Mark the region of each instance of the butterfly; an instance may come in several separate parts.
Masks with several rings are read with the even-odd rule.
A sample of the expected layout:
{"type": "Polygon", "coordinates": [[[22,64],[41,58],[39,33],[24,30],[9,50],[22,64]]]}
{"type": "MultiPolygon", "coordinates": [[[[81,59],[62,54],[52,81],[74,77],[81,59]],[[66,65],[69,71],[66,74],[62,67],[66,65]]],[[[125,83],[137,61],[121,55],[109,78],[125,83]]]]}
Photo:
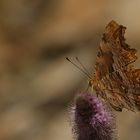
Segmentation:
{"type": "Polygon", "coordinates": [[[74,63],[69,60],[71,59],[65,58],[69,61],[88,76],[90,78],[89,83],[89,87],[93,88],[96,92],[97,95],[99,96],[108,103],[109,103],[112,108],[117,111],[122,111],[123,108],[133,111],[140,110],[140,69],[135,69],[132,63],[136,61],[137,59],[136,52],[138,51],[135,49],[130,47],[125,41],[124,34],[126,29],[127,28],[123,26],[118,24],[114,21],[111,21],[106,27],[101,41],[100,43],[95,65],[95,72],[93,76],[91,78],[86,70],[82,64],[77,57],[77,61],[81,64],[84,69],[84,71],[80,68],[74,63]]]}
{"type": "Polygon", "coordinates": [[[124,35],[126,27],[119,25],[114,21],[111,21],[106,27],[101,41],[100,43],[96,61],[95,66],[95,73],[93,77],[89,82],[89,84],[96,92],[96,94],[103,98],[106,101],[117,111],[122,111],[123,108],[125,108],[132,111],[140,110],[140,69],[135,69],[132,63],[136,61],[137,57],[136,54],[137,50],[133,48],[129,48],[131,47],[129,45],[125,43],[125,40],[124,35]]]}

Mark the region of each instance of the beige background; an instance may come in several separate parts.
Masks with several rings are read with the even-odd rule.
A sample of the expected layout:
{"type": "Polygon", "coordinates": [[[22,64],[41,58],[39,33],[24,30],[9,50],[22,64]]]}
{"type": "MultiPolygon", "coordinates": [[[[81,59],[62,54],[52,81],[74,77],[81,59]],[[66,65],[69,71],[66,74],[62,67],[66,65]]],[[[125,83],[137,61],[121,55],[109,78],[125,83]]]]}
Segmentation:
{"type": "MultiPolygon", "coordinates": [[[[85,89],[86,89],[88,80],[84,74],[83,74],[65,60],[66,55],[74,60],[75,56],[78,56],[81,61],[90,72],[91,74],[93,72],[98,45],[105,27],[110,20],[114,19],[120,24],[125,25],[127,29],[125,36],[129,45],[138,49],[138,57],[140,54],[140,50],[139,46],[140,42],[140,14],[140,0],[134,0],[132,1],[122,0],[115,1],[107,0],[30,0],[1,0],[0,3],[0,140],[73,140],[72,136],[71,127],[69,123],[68,106],[76,93],[85,89]]],[[[121,140],[140,140],[140,117],[139,113],[133,113],[125,110],[121,113],[117,113],[118,139],[121,140]]],[[[140,66],[140,58],[135,64],[136,68],[140,66]]]]}

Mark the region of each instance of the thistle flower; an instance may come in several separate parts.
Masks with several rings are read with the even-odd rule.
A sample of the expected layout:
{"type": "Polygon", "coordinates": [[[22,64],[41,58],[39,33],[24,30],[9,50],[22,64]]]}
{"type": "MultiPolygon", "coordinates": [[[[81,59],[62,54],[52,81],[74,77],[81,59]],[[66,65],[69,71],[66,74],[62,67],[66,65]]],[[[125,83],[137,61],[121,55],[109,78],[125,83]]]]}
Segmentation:
{"type": "Polygon", "coordinates": [[[76,140],[112,140],[113,138],[114,129],[113,122],[113,118],[114,118],[111,113],[105,106],[97,97],[92,95],[88,93],[81,93],[76,96],[73,106],[72,104],[72,106],[71,110],[73,125],[73,130],[76,137],[76,140]]]}

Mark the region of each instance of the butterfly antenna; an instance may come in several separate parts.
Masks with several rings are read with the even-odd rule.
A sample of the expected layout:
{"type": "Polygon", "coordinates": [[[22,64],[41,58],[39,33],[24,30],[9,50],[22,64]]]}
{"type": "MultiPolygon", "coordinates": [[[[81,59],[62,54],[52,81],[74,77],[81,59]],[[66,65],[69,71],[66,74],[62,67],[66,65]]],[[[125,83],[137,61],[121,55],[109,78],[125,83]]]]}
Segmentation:
{"type": "MultiPolygon", "coordinates": [[[[85,74],[89,79],[92,79],[88,71],[79,63],[82,66],[82,68],[78,66],[78,65],[73,62],[68,57],[66,57],[66,60],[68,61],[85,74]],[[83,68],[83,69],[82,68],[83,68]]],[[[78,61],[77,59],[76,60],[78,61]]]]}
{"type": "Polygon", "coordinates": [[[84,71],[89,75],[90,75],[91,78],[91,76],[89,72],[79,59],[78,57],[75,57],[76,61],[80,64],[84,71]]]}

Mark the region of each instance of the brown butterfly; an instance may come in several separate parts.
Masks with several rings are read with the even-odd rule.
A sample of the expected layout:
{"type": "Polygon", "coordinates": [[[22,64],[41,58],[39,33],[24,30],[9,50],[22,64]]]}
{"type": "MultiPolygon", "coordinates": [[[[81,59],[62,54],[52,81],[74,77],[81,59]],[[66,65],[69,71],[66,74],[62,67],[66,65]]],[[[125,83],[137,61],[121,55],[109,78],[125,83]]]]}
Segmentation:
{"type": "Polygon", "coordinates": [[[140,110],[140,69],[135,69],[132,65],[132,63],[136,61],[137,58],[136,53],[136,49],[130,48],[125,42],[124,34],[126,29],[123,25],[118,25],[115,21],[111,21],[106,27],[100,44],[95,66],[95,73],[93,77],[93,78],[86,72],[84,71],[85,69],[83,65],[82,65],[78,59],[77,59],[84,69],[84,70],[80,69],[76,64],[72,62],[67,58],[67,60],[74,64],[77,67],[81,70],[90,78],[89,82],[89,86],[93,88],[99,96],[103,98],[106,101],[117,111],[122,111],[123,108],[125,108],[132,111],[140,110]]]}
{"type": "Polygon", "coordinates": [[[140,110],[140,69],[136,69],[131,65],[137,58],[136,53],[136,49],[130,48],[125,42],[124,34],[126,28],[121,25],[118,25],[115,21],[111,21],[106,27],[100,44],[95,66],[95,74],[93,78],[89,81],[89,85],[93,87],[97,94],[107,101],[115,110],[120,111],[124,108],[128,109],[133,111],[140,110]]]}

